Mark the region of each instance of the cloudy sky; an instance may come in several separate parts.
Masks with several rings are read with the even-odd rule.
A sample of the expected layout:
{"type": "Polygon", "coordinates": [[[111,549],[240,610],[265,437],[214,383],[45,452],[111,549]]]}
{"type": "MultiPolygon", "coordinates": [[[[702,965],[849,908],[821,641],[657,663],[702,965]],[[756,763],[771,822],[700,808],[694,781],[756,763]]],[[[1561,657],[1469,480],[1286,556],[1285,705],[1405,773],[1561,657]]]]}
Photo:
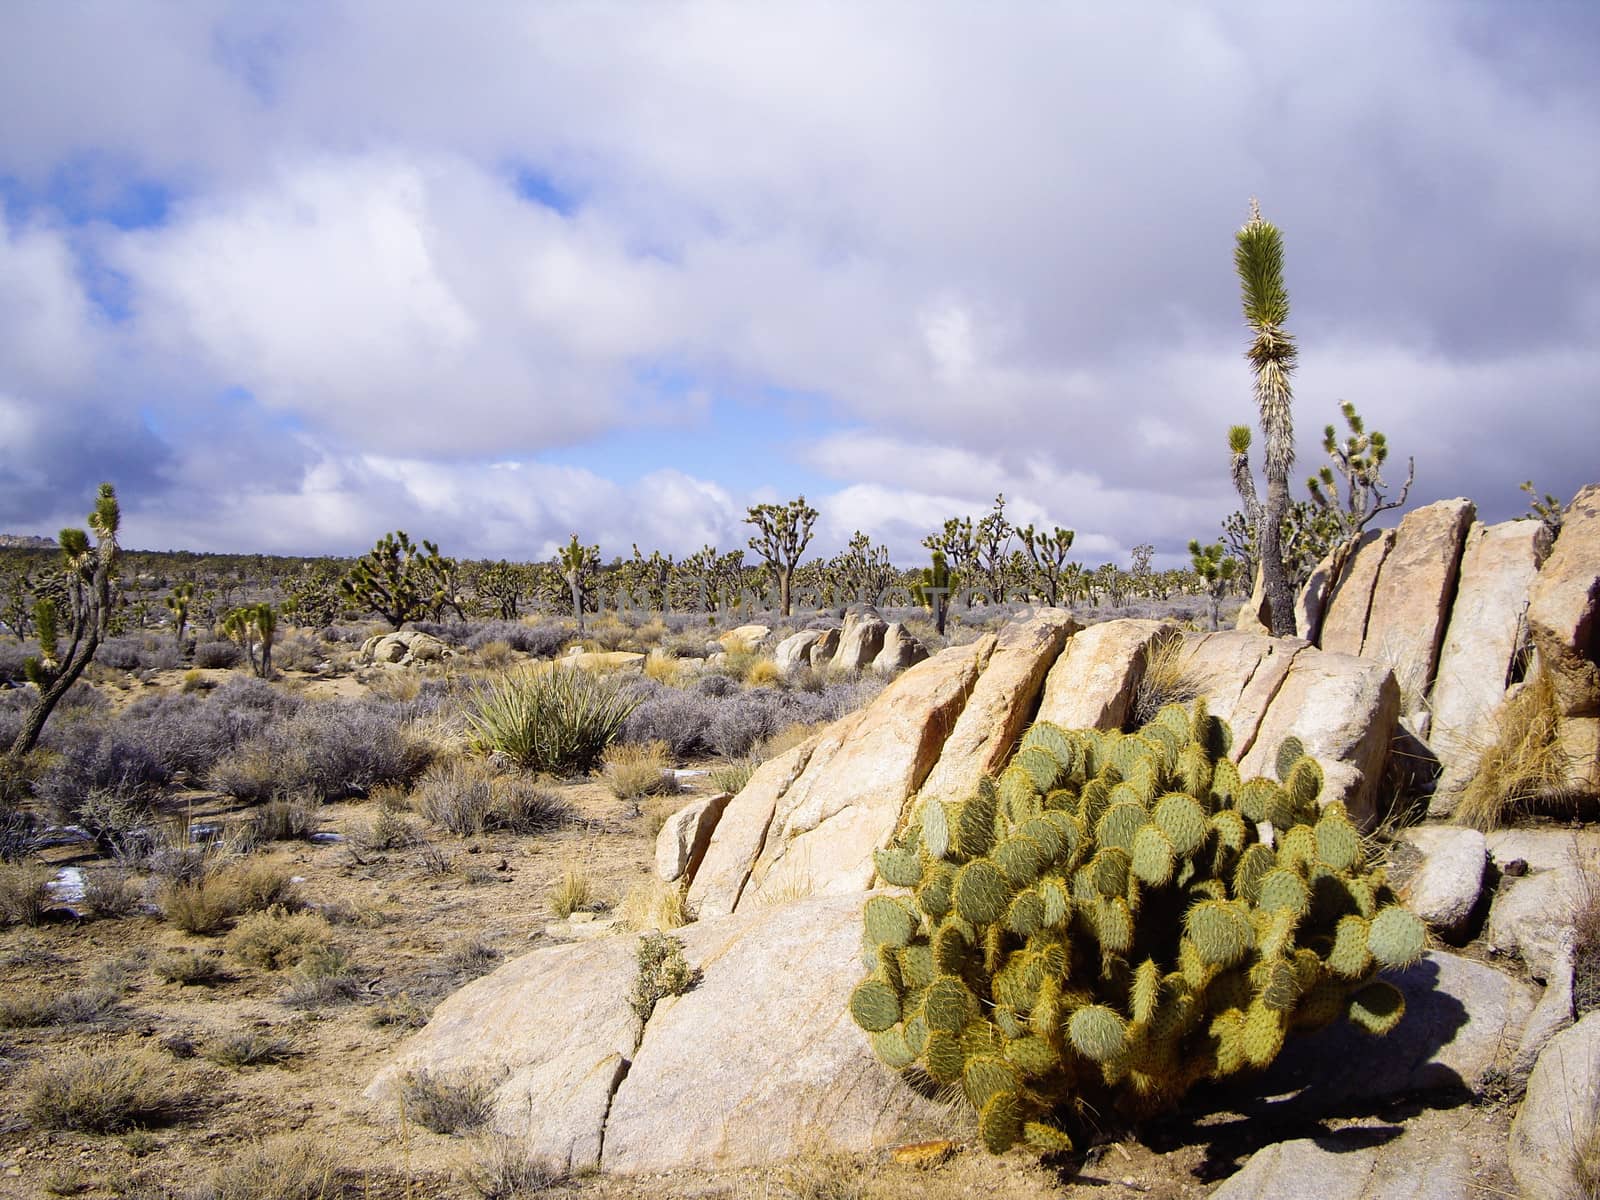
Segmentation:
{"type": "Polygon", "coordinates": [[[1418,467],[1412,503],[1470,494],[1490,520],[1523,512],[1522,478],[1565,498],[1600,475],[1600,7],[1590,3],[1093,4],[1085,3],[414,3],[7,3],[0,17],[0,531],[42,533],[82,522],[100,478],[118,484],[129,547],[353,554],[396,527],[461,556],[544,557],[574,529],[611,554],[743,545],[746,506],[803,493],[823,512],[813,549],[831,554],[859,527],[916,562],[922,535],[1005,492],[1015,518],[1074,527],[1084,560],[1126,562],[1130,546],[1153,541],[1169,564],[1233,508],[1224,429],[1254,419],[1231,245],[1253,194],[1286,234],[1292,329],[1302,347],[1295,402],[1301,477],[1321,462],[1320,431],[1347,398],[1418,467]]]}

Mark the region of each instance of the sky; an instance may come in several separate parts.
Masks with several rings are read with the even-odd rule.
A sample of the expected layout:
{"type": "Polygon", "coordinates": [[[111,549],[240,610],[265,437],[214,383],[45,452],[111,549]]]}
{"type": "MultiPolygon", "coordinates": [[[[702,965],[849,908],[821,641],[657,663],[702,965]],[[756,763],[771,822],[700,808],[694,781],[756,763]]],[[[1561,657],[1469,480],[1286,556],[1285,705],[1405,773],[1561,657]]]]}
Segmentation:
{"type": "Polygon", "coordinates": [[[1348,3],[671,3],[32,3],[0,7],[0,532],[46,534],[83,522],[100,479],[117,484],[129,548],[354,555],[394,528],[462,557],[545,558],[574,531],[612,555],[744,546],[748,505],[805,496],[821,512],[811,552],[832,555],[860,528],[911,566],[946,517],[983,514],[1000,492],[1014,521],[1076,529],[1075,557],[1123,564],[1146,541],[1169,566],[1239,505],[1228,474],[1227,426],[1256,421],[1232,248],[1253,196],[1285,236],[1299,480],[1322,464],[1321,431],[1347,399],[1391,441],[1391,484],[1417,459],[1409,507],[1465,494],[1489,521],[1525,513],[1524,478],[1565,500],[1600,475],[1600,5],[1559,0],[1348,3]]]}

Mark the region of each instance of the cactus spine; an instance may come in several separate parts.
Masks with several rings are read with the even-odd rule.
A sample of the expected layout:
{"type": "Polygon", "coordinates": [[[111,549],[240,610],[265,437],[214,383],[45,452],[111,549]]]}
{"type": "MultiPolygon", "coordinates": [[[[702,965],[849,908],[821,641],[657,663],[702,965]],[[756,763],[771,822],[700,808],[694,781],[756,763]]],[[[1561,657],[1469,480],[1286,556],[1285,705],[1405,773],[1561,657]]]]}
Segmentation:
{"type": "Polygon", "coordinates": [[[850,1008],[885,1062],[960,1088],[976,1112],[985,1146],[997,1153],[1022,1140],[1044,1152],[1071,1146],[1055,1120],[1114,1103],[1137,1115],[1172,1105],[1193,1083],[1267,1065],[1291,1030],[1317,1028],[1343,1016],[1374,1035],[1387,1032],[1403,1016],[1403,998],[1376,972],[1412,962],[1423,950],[1422,924],[1396,903],[1340,803],[1317,807],[1323,772],[1296,741],[1284,745],[1275,779],[1242,780],[1225,755],[1232,736],[1199,702],[1192,713],[1172,704],[1136,735],[1033,726],[1007,768],[960,803],[926,802],[895,845],[876,854],[880,876],[911,895],[870,899],[865,914],[867,977],[852,996],[850,1008]]]}

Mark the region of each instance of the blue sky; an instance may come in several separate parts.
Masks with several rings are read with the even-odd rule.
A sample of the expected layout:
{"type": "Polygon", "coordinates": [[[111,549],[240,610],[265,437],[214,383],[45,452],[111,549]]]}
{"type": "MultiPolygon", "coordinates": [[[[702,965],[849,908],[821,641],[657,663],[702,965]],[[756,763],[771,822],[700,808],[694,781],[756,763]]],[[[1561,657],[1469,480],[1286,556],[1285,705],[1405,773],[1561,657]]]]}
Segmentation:
{"type": "Polygon", "coordinates": [[[83,520],[99,478],[119,485],[129,546],[295,553],[357,553],[395,527],[463,556],[544,557],[574,529],[610,554],[744,544],[746,507],[803,493],[822,511],[814,551],[830,555],[863,528],[909,564],[946,516],[982,513],[1003,490],[1017,519],[1073,527],[1084,559],[1121,561],[1146,540],[1174,565],[1234,507],[1223,433],[1254,416],[1230,249],[1253,195],[1287,236],[1301,476],[1321,465],[1320,430],[1347,398],[1418,467],[1411,503],[1469,494],[1492,521],[1523,511],[1522,478],[1566,498],[1597,475],[1600,305],[1598,21],[1589,3],[1050,6],[948,4],[473,4],[371,3],[7,5],[0,13],[0,529],[43,534],[83,520]]]}

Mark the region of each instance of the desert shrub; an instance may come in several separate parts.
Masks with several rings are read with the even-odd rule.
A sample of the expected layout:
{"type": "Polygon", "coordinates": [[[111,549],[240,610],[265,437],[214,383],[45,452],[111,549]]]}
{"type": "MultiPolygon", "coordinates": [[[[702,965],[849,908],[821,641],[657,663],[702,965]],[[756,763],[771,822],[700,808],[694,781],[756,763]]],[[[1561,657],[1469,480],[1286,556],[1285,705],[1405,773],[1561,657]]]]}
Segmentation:
{"type": "Polygon", "coordinates": [[[773,658],[758,655],[748,665],[742,674],[743,682],[749,687],[763,687],[778,683],[783,677],[773,658]]]}
{"type": "Polygon", "coordinates": [[[364,705],[323,705],[311,707],[296,716],[286,729],[286,738],[303,749],[307,765],[307,785],[312,793],[326,800],[366,796],[372,788],[382,785],[408,785],[426,765],[425,749],[408,739],[393,716],[364,705]]]}
{"type": "Polygon", "coordinates": [[[257,804],[291,794],[306,774],[304,760],[291,749],[287,750],[266,740],[247,743],[222,758],[211,770],[208,781],[211,787],[244,803],[257,804]]]}
{"type": "Polygon", "coordinates": [[[686,630],[675,633],[663,638],[660,644],[663,650],[678,658],[706,658],[708,651],[708,639],[703,631],[686,630]]]}
{"type": "Polygon", "coordinates": [[[407,1116],[421,1126],[435,1133],[451,1135],[478,1129],[487,1123],[493,1115],[495,1084],[481,1075],[468,1072],[453,1074],[434,1073],[423,1069],[402,1076],[400,1091],[407,1116]]]}
{"type": "Polygon", "coordinates": [[[192,950],[175,950],[166,952],[156,959],[151,968],[154,974],[165,982],[188,986],[211,986],[226,981],[228,977],[219,954],[192,950]]]}
{"type": "Polygon", "coordinates": [[[145,667],[142,641],[133,637],[112,637],[102,641],[96,653],[94,661],[98,664],[115,670],[126,671],[137,671],[145,667]]]}
{"type": "Polygon", "coordinates": [[[1319,806],[1323,772],[1292,737],[1278,749],[1277,780],[1243,780],[1226,754],[1232,735],[1197,702],[1194,714],[1170,705],[1137,735],[1033,725],[999,780],[984,780],[965,801],[925,803],[891,848],[876,853],[878,875],[911,895],[873,897],[864,909],[865,940],[874,970],[853,992],[849,1009],[885,1062],[900,1069],[916,1065],[938,1084],[961,1087],[978,1116],[983,1143],[996,1154],[1023,1140],[1040,1149],[1067,1149],[1069,1138],[1045,1120],[1057,1110],[1153,1112],[1177,1102],[1194,1083],[1270,1064],[1290,1030],[1318,1028],[1345,1016],[1368,1033],[1386,1034],[1403,1016],[1403,996],[1376,973],[1414,962],[1426,945],[1422,922],[1395,903],[1340,801],[1319,806]],[[1273,846],[1260,839],[1263,822],[1275,831],[1273,846]]]}
{"type": "Polygon", "coordinates": [[[304,800],[277,799],[268,802],[257,812],[252,815],[247,825],[247,840],[252,844],[309,839],[320,823],[319,807],[314,803],[304,800]]]}
{"type": "Polygon", "coordinates": [[[698,982],[700,971],[691,968],[684,957],[682,940],[664,933],[654,932],[642,935],[637,949],[636,972],[629,1002],[642,1021],[647,1021],[660,999],[684,994],[698,982]]]}
{"type": "Polygon", "coordinates": [[[236,912],[242,914],[263,911],[273,907],[298,908],[299,901],[290,871],[278,863],[249,859],[224,867],[217,876],[231,893],[236,912]]]}
{"type": "Polygon", "coordinates": [[[353,848],[362,853],[378,852],[409,847],[418,843],[419,836],[412,822],[390,808],[380,808],[376,815],[366,824],[352,827],[348,834],[348,839],[353,848]]]}
{"type": "Polygon", "coordinates": [[[522,1139],[499,1134],[490,1134],[481,1138],[474,1147],[467,1181],[476,1193],[485,1200],[512,1200],[550,1190],[566,1180],[566,1171],[548,1158],[533,1154],[522,1139]]]}
{"type": "Polygon", "coordinates": [[[115,1014],[120,1002],[120,995],[116,990],[105,987],[90,987],[63,991],[47,988],[16,992],[0,998],[0,1028],[30,1028],[98,1023],[115,1014]]]}
{"type": "Polygon", "coordinates": [[[216,1035],[203,1041],[198,1048],[199,1055],[214,1064],[235,1069],[250,1066],[280,1063],[290,1057],[293,1051],[292,1043],[287,1039],[270,1035],[257,1030],[241,1030],[216,1035]]]}
{"type": "Polygon", "coordinates": [[[226,882],[215,876],[203,876],[199,879],[170,881],[161,891],[159,905],[166,920],[185,933],[206,936],[221,933],[236,915],[233,892],[226,882]]]}
{"type": "Polygon", "coordinates": [[[387,997],[368,1009],[366,1016],[367,1024],[374,1028],[397,1027],[408,1029],[419,1029],[428,1022],[429,1011],[406,994],[387,997]]]}
{"type": "Polygon", "coordinates": [[[309,954],[324,950],[331,945],[333,936],[331,926],[321,914],[305,911],[291,912],[279,905],[243,917],[227,936],[225,944],[228,953],[243,963],[266,970],[275,971],[296,966],[309,954]]]}
{"type": "Polygon", "coordinates": [[[413,795],[413,803],[417,813],[430,823],[462,836],[482,834],[488,826],[494,803],[493,771],[482,763],[453,759],[432,765],[422,776],[413,795]]]}
{"type": "Polygon", "coordinates": [[[496,781],[494,806],[491,812],[491,827],[519,834],[536,834],[560,828],[574,820],[575,815],[571,805],[554,792],[538,786],[534,781],[518,776],[505,776],[496,781]]]}
{"type": "Polygon", "coordinates": [[[492,641],[481,644],[475,651],[480,666],[489,670],[503,670],[511,666],[517,659],[516,654],[507,643],[499,641],[492,641]]]}
{"type": "Polygon", "coordinates": [[[297,631],[274,643],[273,662],[276,669],[288,671],[311,671],[318,667],[327,657],[319,640],[313,635],[301,631],[297,631]]]}
{"type": "MultiPolygon", "coordinates": [[[[25,662],[28,657],[39,655],[37,644],[27,644],[0,638],[0,684],[19,685],[26,681],[25,662]]],[[[9,745],[9,739],[0,738],[0,744],[9,745]]]]}
{"type": "Polygon", "coordinates": [[[196,667],[204,669],[230,669],[239,665],[243,659],[243,654],[239,647],[231,641],[198,641],[194,648],[192,658],[196,667]]]}
{"type": "Polygon", "coordinates": [[[579,670],[558,668],[508,675],[474,692],[467,714],[473,748],[503,756],[526,769],[581,773],[592,769],[638,703],[626,680],[579,670]]]}
{"type": "Polygon", "coordinates": [[[622,800],[636,800],[645,796],[677,791],[676,777],[671,773],[671,764],[665,742],[656,741],[647,743],[617,743],[608,748],[603,757],[603,778],[612,795],[622,800]]]}
{"type": "Polygon", "coordinates": [[[758,743],[775,733],[785,724],[783,695],[774,689],[753,689],[737,699],[723,702],[712,719],[706,736],[713,750],[720,756],[735,757],[749,753],[758,743]]]}
{"type": "Polygon", "coordinates": [[[1455,812],[1456,822],[1486,831],[1501,827],[1513,814],[1537,808],[1564,808],[1570,804],[1568,788],[1569,759],[1559,740],[1560,708],[1552,681],[1546,672],[1536,672],[1497,710],[1495,740],[1476,749],[1480,751],[1476,771],[1463,792],[1455,812]]]}
{"type": "Polygon", "coordinates": [[[38,1129],[115,1133],[137,1126],[163,1125],[179,1117],[192,1092],[179,1068],[151,1048],[129,1050],[105,1046],[92,1051],[73,1049],[56,1053],[26,1069],[18,1083],[24,1116],[38,1129]]]}
{"type": "Polygon", "coordinates": [[[618,740],[635,744],[646,744],[657,741],[664,742],[673,758],[682,761],[707,751],[710,724],[719,707],[719,701],[694,690],[662,687],[646,679],[639,688],[640,702],[628,719],[618,740]]]}
{"type": "Polygon", "coordinates": [[[325,1006],[349,1002],[361,994],[362,986],[354,966],[338,947],[329,946],[307,951],[290,974],[290,981],[279,994],[280,1001],[288,1007],[302,1009],[317,1009],[325,1006]]]}
{"type": "Polygon", "coordinates": [[[345,1193],[339,1178],[341,1169],[337,1159],[329,1149],[301,1133],[283,1134],[249,1146],[235,1154],[212,1174],[205,1200],[334,1200],[345,1193]]]}
{"type": "Polygon", "coordinates": [[[590,910],[595,904],[595,891],[587,873],[576,867],[568,867],[548,894],[548,905],[557,918],[566,919],[576,912],[590,910]]]}
{"type": "Polygon", "coordinates": [[[700,695],[718,698],[739,694],[739,684],[729,675],[710,671],[696,679],[693,689],[700,695]]]}
{"type": "Polygon", "coordinates": [[[20,809],[0,799],[0,863],[16,863],[29,858],[40,848],[43,838],[41,823],[33,814],[20,809]]]}
{"type": "Polygon", "coordinates": [[[48,885],[56,873],[41,865],[25,863],[2,863],[0,867],[0,923],[36,926],[43,923],[50,899],[48,885]]]}
{"type": "Polygon", "coordinates": [[[128,917],[139,911],[143,901],[142,887],[129,871],[119,867],[107,867],[84,872],[83,906],[86,913],[97,918],[112,919],[128,917]]]}
{"type": "Polygon", "coordinates": [[[1181,634],[1174,630],[1155,637],[1143,650],[1143,671],[1130,708],[1128,729],[1137,729],[1153,720],[1161,708],[1171,703],[1187,704],[1204,694],[1211,681],[1208,675],[1194,667],[1181,634]]]}
{"type": "Polygon", "coordinates": [[[83,721],[73,727],[72,734],[36,784],[35,791],[62,823],[78,823],[84,797],[91,793],[108,793],[121,797],[148,798],[170,783],[174,773],[161,759],[155,748],[139,736],[142,731],[115,724],[83,721]]]}
{"type": "Polygon", "coordinates": [[[570,632],[556,624],[531,625],[520,622],[497,621],[484,624],[466,641],[468,650],[480,650],[490,642],[503,642],[513,651],[541,658],[554,658],[571,636],[570,632]]]}

